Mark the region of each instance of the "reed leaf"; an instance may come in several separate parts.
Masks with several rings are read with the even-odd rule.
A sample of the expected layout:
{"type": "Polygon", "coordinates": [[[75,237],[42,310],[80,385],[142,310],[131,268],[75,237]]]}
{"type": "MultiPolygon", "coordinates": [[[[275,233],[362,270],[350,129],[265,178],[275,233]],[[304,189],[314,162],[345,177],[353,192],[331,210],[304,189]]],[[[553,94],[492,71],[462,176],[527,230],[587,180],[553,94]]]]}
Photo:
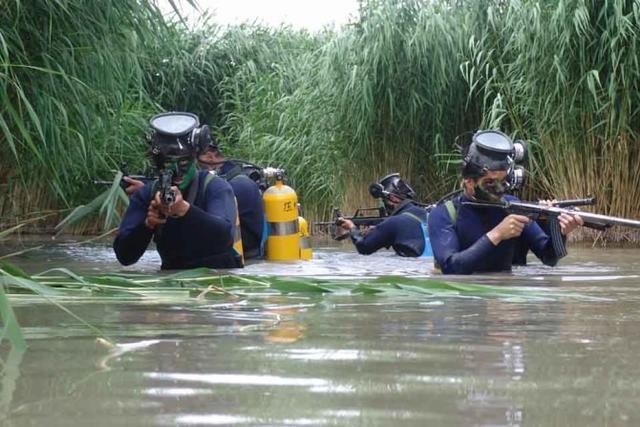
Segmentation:
{"type": "MultiPolygon", "coordinates": [[[[498,127],[515,137],[531,140],[530,183],[524,197],[569,198],[590,194],[598,197],[600,212],[626,217],[640,217],[638,119],[640,112],[640,8],[637,1],[544,1],[362,0],[356,20],[338,31],[310,32],[243,24],[222,29],[212,16],[204,16],[197,27],[187,28],[180,16],[164,18],[153,1],[33,1],[27,9],[17,0],[9,0],[0,19],[0,183],[10,183],[9,192],[0,197],[0,216],[14,216],[35,209],[80,206],[99,196],[89,182],[126,162],[136,171],[146,165],[144,135],[149,116],[160,111],[185,110],[197,113],[214,131],[226,155],[287,169],[289,182],[297,191],[309,217],[327,217],[333,204],[348,210],[372,203],[366,189],[371,181],[396,170],[406,177],[424,201],[432,201],[459,186],[456,136],[483,127],[498,127]]],[[[101,201],[104,229],[117,223],[119,210],[110,206],[124,195],[118,192],[101,201]]],[[[620,241],[634,237],[617,231],[607,231],[606,238],[620,241]]]]}
{"type": "Polygon", "coordinates": [[[0,314],[4,327],[2,336],[0,336],[0,344],[2,340],[2,337],[7,336],[13,348],[20,350],[26,349],[26,344],[22,332],[5,291],[4,286],[0,285],[0,314]]]}

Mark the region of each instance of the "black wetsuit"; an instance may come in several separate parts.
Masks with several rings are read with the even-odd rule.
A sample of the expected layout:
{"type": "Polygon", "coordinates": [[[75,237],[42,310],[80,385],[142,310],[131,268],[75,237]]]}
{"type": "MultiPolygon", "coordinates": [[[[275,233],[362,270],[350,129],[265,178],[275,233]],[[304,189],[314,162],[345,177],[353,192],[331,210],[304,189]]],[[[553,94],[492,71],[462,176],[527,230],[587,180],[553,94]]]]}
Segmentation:
{"type": "MultiPolygon", "coordinates": [[[[490,241],[486,234],[501,222],[508,214],[501,208],[478,208],[460,204],[465,200],[470,200],[461,194],[452,200],[457,212],[457,218],[454,225],[445,203],[438,204],[432,211],[429,217],[429,234],[436,262],[444,274],[470,274],[476,272],[490,272],[510,270],[513,263],[521,259],[527,248],[532,250],[545,265],[555,266],[559,259],[555,253],[551,239],[535,221],[526,225],[520,237],[503,241],[496,246],[490,241]]],[[[508,200],[519,200],[512,196],[504,196],[508,200]]]]}
{"type": "Polygon", "coordinates": [[[374,228],[363,234],[356,228],[350,231],[351,239],[359,253],[365,255],[371,254],[382,248],[392,247],[398,255],[409,257],[421,257],[425,252],[425,245],[430,245],[424,235],[422,223],[426,224],[428,213],[426,209],[415,204],[410,200],[404,200],[390,216],[374,228]]]}
{"type": "Polygon", "coordinates": [[[242,267],[242,260],[233,248],[233,244],[237,212],[232,188],[223,178],[215,177],[209,181],[206,189],[202,189],[208,171],[200,171],[183,196],[192,204],[186,214],[180,218],[167,218],[167,222],[155,232],[144,225],[155,182],[148,183],[131,197],[129,206],[121,222],[113,247],[119,262],[125,265],[135,264],[144,253],[153,237],[162,261],[162,269],[182,269],[199,267],[226,268],[242,267]]]}
{"type": "Polygon", "coordinates": [[[263,256],[264,248],[265,228],[265,217],[263,199],[257,184],[243,173],[239,165],[230,160],[225,162],[219,172],[219,176],[227,180],[231,186],[235,195],[238,205],[244,255],[245,259],[258,258],[263,256]]]}

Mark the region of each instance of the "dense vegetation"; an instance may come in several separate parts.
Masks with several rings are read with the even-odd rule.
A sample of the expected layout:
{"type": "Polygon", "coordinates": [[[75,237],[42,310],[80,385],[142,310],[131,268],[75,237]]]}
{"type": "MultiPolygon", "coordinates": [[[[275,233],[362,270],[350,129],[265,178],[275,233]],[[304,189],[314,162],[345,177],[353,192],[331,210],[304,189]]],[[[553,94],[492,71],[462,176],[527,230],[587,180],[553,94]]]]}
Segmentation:
{"type": "Polygon", "coordinates": [[[599,198],[599,212],[640,218],[639,84],[640,0],[540,0],[536,1],[472,0],[363,0],[358,20],[339,31],[311,34],[286,28],[234,27],[224,31],[213,21],[204,21],[194,31],[177,20],[165,20],[152,1],[8,0],[0,16],[0,216],[5,220],[39,210],[70,207],[87,201],[101,191],[91,186],[92,177],[110,175],[125,160],[132,170],[143,169],[144,135],[147,117],[162,110],[188,110],[198,113],[203,121],[214,126],[227,154],[285,168],[311,216],[325,214],[331,205],[370,204],[366,184],[389,171],[401,171],[427,201],[456,187],[455,136],[482,127],[499,127],[517,137],[529,139],[532,148],[530,192],[562,198],[592,194],[599,198]]]}

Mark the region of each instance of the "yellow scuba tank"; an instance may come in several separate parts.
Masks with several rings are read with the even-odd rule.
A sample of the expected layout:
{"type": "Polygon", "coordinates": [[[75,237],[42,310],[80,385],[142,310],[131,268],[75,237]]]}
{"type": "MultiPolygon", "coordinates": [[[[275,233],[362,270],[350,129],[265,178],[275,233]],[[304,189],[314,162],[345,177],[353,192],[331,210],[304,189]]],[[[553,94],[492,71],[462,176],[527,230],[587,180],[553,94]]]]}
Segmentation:
{"type": "Polygon", "coordinates": [[[240,223],[238,205],[237,200],[234,196],[236,207],[236,216],[235,227],[233,248],[240,256],[243,267],[245,263],[244,258],[242,240],[240,223]]]}
{"type": "Polygon", "coordinates": [[[300,259],[300,238],[297,203],[298,204],[297,194],[292,188],[284,184],[284,171],[271,168],[265,168],[265,174],[275,176],[275,183],[264,192],[263,199],[265,213],[269,231],[266,246],[266,259],[277,261],[296,260],[300,259]]]}
{"type": "Polygon", "coordinates": [[[313,254],[311,244],[308,223],[304,217],[302,216],[300,204],[298,204],[298,218],[300,238],[300,259],[311,260],[313,254]]]}

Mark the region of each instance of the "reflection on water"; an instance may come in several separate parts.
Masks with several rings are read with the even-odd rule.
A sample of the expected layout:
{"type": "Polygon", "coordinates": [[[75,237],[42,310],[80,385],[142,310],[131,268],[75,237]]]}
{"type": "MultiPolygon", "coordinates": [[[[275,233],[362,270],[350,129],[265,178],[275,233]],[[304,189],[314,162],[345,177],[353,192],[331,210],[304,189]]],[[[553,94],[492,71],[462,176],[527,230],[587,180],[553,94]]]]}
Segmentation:
{"type": "MultiPolygon", "coordinates": [[[[545,298],[410,296],[325,295],[255,296],[239,299],[195,300],[185,303],[138,301],[113,302],[98,298],[73,303],[73,311],[115,339],[115,347],[96,340],[83,325],[51,305],[29,298],[15,299],[17,313],[31,346],[23,355],[12,352],[3,343],[0,412],[3,425],[400,425],[637,425],[640,421],[637,404],[640,392],[640,339],[639,250],[575,249],[555,270],[536,263],[507,274],[474,276],[474,283],[502,284],[544,290],[545,298]]],[[[392,275],[421,277],[433,275],[429,261],[404,259],[385,253],[363,258],[347,247],[319,249],[310,263],[252,263],[242,274],[337,277],[392,275]]],[[[80,272],[133,270],[118,267],[107,244],[66,248],[54,247],[22,255],[18,263],[33,273],[61,265],[80,272]]],[[[156,271],[159,261],[152,251],[134,271],[156,271]]]]}

